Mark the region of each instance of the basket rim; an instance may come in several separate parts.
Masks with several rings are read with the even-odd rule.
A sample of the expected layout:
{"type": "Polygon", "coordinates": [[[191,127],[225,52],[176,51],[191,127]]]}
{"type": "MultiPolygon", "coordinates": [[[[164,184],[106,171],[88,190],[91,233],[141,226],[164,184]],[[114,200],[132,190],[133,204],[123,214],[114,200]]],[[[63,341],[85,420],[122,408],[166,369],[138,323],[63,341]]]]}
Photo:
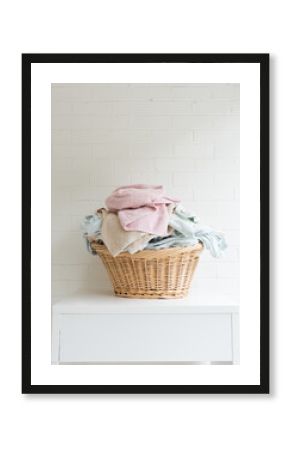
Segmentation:
{"type": "Polygon", "coordinates": [[[93,249],[96,253],[100,253],[107,254],[114,258],[122,257],[124,256],[137,259],[147,257],[152,257],[153,255],[160,256],[171,256],[181,253],[186,253],[193,252],[200,253],[204,247],[202,243],[198,243],[193,246],[181,247],[174,247],[163,249],[150,249],[139,251],[133,254],[127,252],[123,252],[114,257],[109,251],[105,245],[106,244],[101,244],[96,242],[92,240],[91,245],[93,249]]]}

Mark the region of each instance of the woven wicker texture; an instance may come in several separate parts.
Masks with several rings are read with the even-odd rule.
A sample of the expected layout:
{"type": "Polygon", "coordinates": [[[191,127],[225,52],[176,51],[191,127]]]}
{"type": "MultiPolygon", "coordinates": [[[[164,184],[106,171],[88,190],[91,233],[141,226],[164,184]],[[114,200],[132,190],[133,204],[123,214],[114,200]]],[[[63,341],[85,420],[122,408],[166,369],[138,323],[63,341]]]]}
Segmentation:
{"type": "Polygon", "coordinates": [[[120,297],[141,298],[146,298],[150,299],[159,298],[182,298],[186,296],[196,267],[199,260],[199,256],[203,248],[202,244],[198,244],[193,247],[173,248],[158,250],[144,250],[132,255],[127,252],[121,254],[115,257],[112,256],[104,245],[93,242],[91,245],[92,249],[100,256],[107,270],[113,285],[115,295],[120,297]]]}

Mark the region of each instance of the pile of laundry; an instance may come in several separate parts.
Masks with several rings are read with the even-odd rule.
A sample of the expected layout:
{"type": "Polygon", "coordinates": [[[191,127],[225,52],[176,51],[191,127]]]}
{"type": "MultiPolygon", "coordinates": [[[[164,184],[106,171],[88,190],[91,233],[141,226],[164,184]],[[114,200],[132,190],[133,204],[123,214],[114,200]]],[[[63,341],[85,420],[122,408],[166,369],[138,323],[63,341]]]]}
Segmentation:
{"type": "Polygon", "coordinates": [[[209,250],[214,257],[219,257],[227,247],[225,239],[223,234],[214,230],[210,227],[198,225],[199,220],[196,215],[186,211],[182,206],[179,199],[167,196],[162,186],[136,184],[122,187],[115,190],[105,201],[106,208],[100,208],[94,214],[86,216],[81,227],[88,249],[92,254],[91,242],[96,241],[104,244],[112,255],[116,256],[123,252],[135,253],[147,249],[155,250],[173,247],[182,247],[193,246],[200,242],[209,250]]]}

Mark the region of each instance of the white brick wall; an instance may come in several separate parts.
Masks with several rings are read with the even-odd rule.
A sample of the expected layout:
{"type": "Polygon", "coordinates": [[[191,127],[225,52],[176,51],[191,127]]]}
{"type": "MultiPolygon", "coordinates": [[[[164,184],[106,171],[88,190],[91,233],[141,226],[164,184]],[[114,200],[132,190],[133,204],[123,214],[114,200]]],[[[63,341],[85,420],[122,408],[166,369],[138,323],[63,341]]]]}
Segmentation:
{"type": "Polygon", "coordinates": [[[79,232],[79,224],[83,216],[103,205],[104,200],[112,190],[122,184],[139,183],[163,184],[168,193],[180,196],[185,206],[198,214],[203,223],[225,231],[229,248],[222,260],[215,260],[208,253],[204,253],[194,282],[215,289],[217,285],[224,293],[230,294],[238,287],[239,269],[239,84],[162,84],[88,84],[84,85],[54,84],[52,89],[52,295],[69,293],[86,286],[93,287],[99,284],[108,284],[109,280],[100,261],[87,253],[79,232]]]}

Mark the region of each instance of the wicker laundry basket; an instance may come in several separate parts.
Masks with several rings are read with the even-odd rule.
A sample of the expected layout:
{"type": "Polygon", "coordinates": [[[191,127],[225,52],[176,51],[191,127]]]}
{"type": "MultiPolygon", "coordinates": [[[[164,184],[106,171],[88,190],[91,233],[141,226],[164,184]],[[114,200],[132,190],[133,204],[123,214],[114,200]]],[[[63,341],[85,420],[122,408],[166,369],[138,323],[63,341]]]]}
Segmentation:
{"type": "Polygon", "coordinates": [[[141,298],[155,299],[160,298],[168,299],[185,297],[188,293],[193,274],[198,262],[200,254],[203,248],[202,244],[197,244],[192,247],[179,247],[156,250],[145,250],[132,254],[125,252],[115,257],[110,254],[105,245],[100,244],[96,242],[92,242],[91,247],[101,258],[108,272],[113,285],[115,295],[120,297],[141,298]]]}

